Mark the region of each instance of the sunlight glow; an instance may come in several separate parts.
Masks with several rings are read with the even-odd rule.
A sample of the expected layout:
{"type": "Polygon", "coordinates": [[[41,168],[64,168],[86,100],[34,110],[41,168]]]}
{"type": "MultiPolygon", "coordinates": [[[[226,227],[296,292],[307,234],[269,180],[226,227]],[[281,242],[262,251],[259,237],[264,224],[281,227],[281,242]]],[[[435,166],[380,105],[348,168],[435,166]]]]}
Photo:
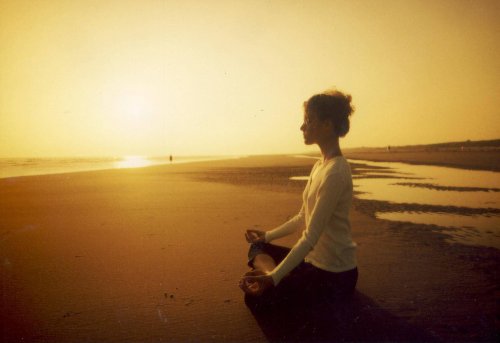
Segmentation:
{"type": "Polygon", "coordinates": [[[124,92],[118,96],[117,95],[115,108],[119,115],[125,120],[131,122],[139,122],[143,120],[146,120],[151,111],[151,107],[150,100],[144,95],[140,93],[134,92],[124,92]]]}
{"type": "Polygon", "coordinates": [[[317,146],[304,146],[300,129],[303,102],[316,93],[335,87],[352,95],[356,111],[352,119],[350,133],[340,142],[343,148],[396,146],[498,138],[498,95],[500,91],[498,57],[500,53],[498,16],[500,1],[488,0],[474,2],[450,0],[432,1],[226,1],[78,1],[56,0],[44,1],[0,0],[0,157],[96,156],[226,155],[300,153],[317,151],[317,146]]]}
{"type": "Polygon", "coordinates": [[[120,109],[123,114],[133,118],[138,118],[145,114],[148,105],[146,101],[145,97],[138,94],[130,94],[121,96],[120,101],[120,109]]]}
{"type": "Polygon", "coordinates": [[[147,157],[141,156],[126,156],[120,161],[116,162],[116,168],[137,168],[152,165],[152,163],[147,157]]]}

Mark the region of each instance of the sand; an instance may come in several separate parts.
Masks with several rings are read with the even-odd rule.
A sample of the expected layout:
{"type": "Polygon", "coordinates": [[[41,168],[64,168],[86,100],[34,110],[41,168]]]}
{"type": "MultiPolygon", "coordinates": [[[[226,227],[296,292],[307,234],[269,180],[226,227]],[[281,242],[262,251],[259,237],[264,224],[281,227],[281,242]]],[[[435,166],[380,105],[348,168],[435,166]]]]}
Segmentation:
{"type": "MultiPolygon", "coordinates": [[[[315,160],[276,156],[132,169],[0,179],[0,267],[1,289],[0,337],[5,341],[76,342],[89,341],[122,342],[191,341],[238,342],[279,340],[283,332],[290,332],[286,322],[279,327],[267,326],[245,307],[238,280],[247,269],[245,264],[247,248],[243,233],[246,228],[257,227],[268,229],[280,224],[299,210],[303,183],[289,180],[288,176],[305,175],[315,160]]],[[[449,341],[492,340],[497,336],[495,319],[498,294],[498,250],[446,243],[438,228],[402,223],[393,223],[375,219],[369,206],[356,199],[351,215],[355,241],[359,244],[358,254],[360,277],[352,311],[344,316],[342,328],[327,336],[329,340],[420,340],[424,338],[449,341]]],[[[293,236],[278,243],[289,245],[293,243],[293,236]]]]}

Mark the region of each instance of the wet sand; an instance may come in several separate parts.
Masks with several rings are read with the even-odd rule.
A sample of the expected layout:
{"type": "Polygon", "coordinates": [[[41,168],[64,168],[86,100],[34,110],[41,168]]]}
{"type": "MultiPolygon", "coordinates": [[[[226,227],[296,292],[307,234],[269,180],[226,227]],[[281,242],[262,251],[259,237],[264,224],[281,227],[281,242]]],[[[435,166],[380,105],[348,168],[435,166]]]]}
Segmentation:
{"type": "Polygon", "coordinates": [[[444,151],[434,150],[427,151],[423,150],[407,150],[394,148],[390,152],[383,149],[346,149],[344,153],[346,157],[352,159],[373,161],[382,162],[400,162],[413,164],[434,165],[477,170],[500,171],[500,150],[490,150],[485,151],[477,150],[471,151],[449,150],[444,151]]]}
{"type": "MultiPolygon", "coordinates": [[[[247,268],[245,264],[247,245],[242,235],[246,228],[257,226],[267,229],[276,226],[298,211],[303,182],[289,180],[290,176],[308,174],[314,160],[277,156],[261,156],[242,159],[133,169],[0,179],[0,263],[1,293],[0,336],[5,341],[77,342],[86,341],[271,341],[280,339],[279,332],[291,322],[267,326],[245,307],[237,282],[247,268]]],[[[351,218],[358,249],[360,277],[352,312],[344,317],[342,329],[329,336],[329,340],[419,340],[425,338],[449,341],[493,340],[497,335],[495,318],[498,295],[499,250],[447,243],[439,227],[376,220],[372,203],[355,199],[351,218]]],[[[294,236],[280,241],[283,245],[292,245],[294,236]]]]}

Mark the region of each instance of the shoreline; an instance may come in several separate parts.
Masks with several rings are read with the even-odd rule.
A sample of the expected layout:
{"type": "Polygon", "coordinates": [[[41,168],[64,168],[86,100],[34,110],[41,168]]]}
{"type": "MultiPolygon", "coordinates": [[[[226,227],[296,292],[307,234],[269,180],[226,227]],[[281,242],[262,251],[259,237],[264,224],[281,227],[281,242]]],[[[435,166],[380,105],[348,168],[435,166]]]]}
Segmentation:
{"type": "MultiPolygon", "coordinates": [[[[251,227],[271,228],[282,223],[299,210],[304,183],[290,180],[289,176],[308,174],[315,161],[287,156],[262,156],[233,160],[37,176],[0,180],[0,230],[0,276],[2,280],[0,323],[4,340],[47,341],[160,341],[267,341],[265,333],[245,306],[236,282],[246,270],[246,243],[243,238],[244,229],[251,227]]],[[[400,321],[445,341],[491,340],[495,336],[496,296],[500,255],[498,249],[449,244],[440,227],[375,219],[373,204],[355,198],[351,215],[354,239],[358,244],[359,292],[367,301],[362,314],[373,321],[361,321],[353,334],[366,332],[365,339],[383,340],[400,321]]],[[[288,237],[276,243],[291,246],[297,237],[288,237]]]]}
{"type": "MultiPolygon", "coordinates": [[[[419,165],[437,166],[471,170],[479,170],[500,172],[500,151],[394,151],[388,152],[381,149],[369,149],[365,150],[361,149],[345,149],[344,156],[348,159],[355,161],[388,162],[392,162],[419,165]]],[[[144,157],[146,161],[150,161],[149,165],[130,167],[120,167],[116,166],[116,160],[114,166],[100,167],[88,167],[83,169],[56,171],[43,171],[39,173],[17,173],[5,176],[0,174],[0,180],[24,177],[50,175],[71,174],[75,173],[109,171],[113,170],[145,168],[184,164],[194,164],[207,162],[235,160],[247,158],[275,158],[290,157],[300,159],[314,159],[319,158],[319,155],[311,154],[298,154],[251,155],[198,157],[193,158],[189,157],[184,157],[171,163],[167,161],[159,163],[144,157]]],[[[110,158],[89,158],[92,160],[106,160],[110,158]]]]}
{"type": "Polygon", "coordinates": [[[194,163],[245,158],[245,155],[237,156],[184,156],[176,157],[173,162],[169,162],[168,157],[158,158],[159,157],[138,156],[126,156],[122,158],[108,157],[95,158],[97,157],[83,158],[78,157],[70,158],[0,158],[0,163],[4,163],[16,161],[29,164],[35,161],[42,162],[41,166],[27,168],[20,170],[22,167],[18,165],[5,166],[0,164],[0,179],[14,178],[19,177],[50,175],[111,170],[145,168],[155,166],[176,165],[188,163],[194,163]],[[127,166],[127,160],[132,160],[128,163],[132,165],[127,166]],[[12,171],[4,172],[9,169],[12,171]],[[50,164],[56,163],[56,166],[50,164]],[[67,164],[62,167],[61,164],[67,164]],[[165,160],[160,162],[160,159],[165,160]]]}

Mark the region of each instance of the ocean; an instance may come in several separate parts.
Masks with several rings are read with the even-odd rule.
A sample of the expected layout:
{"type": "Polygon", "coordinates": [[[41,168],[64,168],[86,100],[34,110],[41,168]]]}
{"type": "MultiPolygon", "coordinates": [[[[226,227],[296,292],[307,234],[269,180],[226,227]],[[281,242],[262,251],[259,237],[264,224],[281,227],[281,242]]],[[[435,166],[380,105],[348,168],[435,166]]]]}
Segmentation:
{"type": "Polygon", "coordinates": [[[169,156],[154,157],[138,156],[127,156],[125,157],[78,157],[56,158],[0,158],[0,178],[7,178],[24,176],[54,174],[110,169],[133,168],[174,163],[175,164],[225,159],[238,158],[241,156],[174,156],[171,162],[169,156]]]}

